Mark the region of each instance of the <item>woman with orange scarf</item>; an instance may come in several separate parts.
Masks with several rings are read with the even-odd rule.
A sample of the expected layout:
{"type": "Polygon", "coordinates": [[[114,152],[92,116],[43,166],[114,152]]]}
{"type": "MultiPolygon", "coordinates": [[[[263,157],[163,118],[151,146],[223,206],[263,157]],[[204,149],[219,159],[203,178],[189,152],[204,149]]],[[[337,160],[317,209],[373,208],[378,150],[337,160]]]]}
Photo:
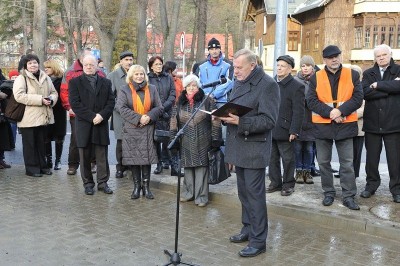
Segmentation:
{"type": "Polygon", "coordinates": [[[163,108],[156,87],[148,83],[148,78],[145,69],[139,65],[132,65],[128,71],[126,79],[127,85],[123,87],[118,95],[116,107],[124,121],[123,122],[122,157],[122,164],[131,168],[134,184],[134,188],[131,197],[133,199],[139,198],[142,189],[143,195],[148,199],[155,199],[149,188],[151,165],[158,162],[156,148],[153,138],[156,119],[163,113],[163,108]]]}

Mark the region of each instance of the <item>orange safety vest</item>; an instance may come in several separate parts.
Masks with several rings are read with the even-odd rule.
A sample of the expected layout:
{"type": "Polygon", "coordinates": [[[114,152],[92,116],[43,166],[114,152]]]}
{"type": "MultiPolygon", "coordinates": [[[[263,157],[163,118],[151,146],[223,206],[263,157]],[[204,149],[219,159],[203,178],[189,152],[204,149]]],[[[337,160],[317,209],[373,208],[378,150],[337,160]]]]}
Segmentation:
{"type": "MultiPolygon", "coordinates": [[[[316,92],[320,101],[334,108],[334,102],[338,106],[351,99],[354,90],[354,86],[352,80],[351,68],[342,68],[339,81],[338,88],[337,100],[334,101],[332,97],[332,91],[327,73],[325,69],[316,72],[316,81],[317,83],[316,92]]],[[[314,112],[312,114],[312,123],[330,123],[333,121],[329,118],[325,118],[314,112]]],[[[358,120],[357,113],[353,112],[345,118],[344,123],[356,122],[358,120]]]]}

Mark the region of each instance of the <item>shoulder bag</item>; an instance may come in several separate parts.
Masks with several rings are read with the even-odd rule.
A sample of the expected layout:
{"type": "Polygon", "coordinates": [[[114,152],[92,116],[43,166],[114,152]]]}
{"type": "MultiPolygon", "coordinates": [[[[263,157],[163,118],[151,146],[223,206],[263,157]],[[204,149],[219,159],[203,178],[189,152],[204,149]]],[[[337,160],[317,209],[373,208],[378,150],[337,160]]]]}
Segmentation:
{"type": "MultiPolygon", "coordinates": [[[[20,122],[22,119],[24,115],[26,105],[18,102],[15,99],[14,94],[12,94],[7,104],[5,111],[4,116],[13,121],[20,122]]],[[[26,93],[27,91],[27,84],[26,79],[24,76],[26,88],[26,93]]]]}

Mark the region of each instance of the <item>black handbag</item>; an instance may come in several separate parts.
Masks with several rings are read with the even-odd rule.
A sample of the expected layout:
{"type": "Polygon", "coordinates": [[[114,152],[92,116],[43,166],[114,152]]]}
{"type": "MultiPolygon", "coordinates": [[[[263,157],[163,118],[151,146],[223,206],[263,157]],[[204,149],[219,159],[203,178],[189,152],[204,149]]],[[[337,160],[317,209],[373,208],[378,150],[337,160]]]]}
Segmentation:
{"type": "MultiPolygon", "coordinates": [[[[13,121],[20,122],[22,119],[24,115],[26,105],[18,102],[15,99],[14,94],[12,94],[9,100],[8,100],[4,115],[4,116],[13,121]]],[[[26,77],[25,80],[26,90],[27,92],[27,86],[26,77]]]]}
{"type": "Polygon", "coordinates": [[[224,162],[224,153],[218,148],[214,148],[208,152],[208,159],[209,163],[208,168],[209,166],[208,184],[215,185],[213,184],[218,184],[227,179],[230,175],[229,168],[228,170],[228,166],[229,165],[224,162]]]}
{"type": "Polygon", "coordinates": [[[168,143],[170,139],[170,132],[168,131],[162,130],[158,130],[156,129],[154,133],[154,141],[160,143],[168,143]]]}

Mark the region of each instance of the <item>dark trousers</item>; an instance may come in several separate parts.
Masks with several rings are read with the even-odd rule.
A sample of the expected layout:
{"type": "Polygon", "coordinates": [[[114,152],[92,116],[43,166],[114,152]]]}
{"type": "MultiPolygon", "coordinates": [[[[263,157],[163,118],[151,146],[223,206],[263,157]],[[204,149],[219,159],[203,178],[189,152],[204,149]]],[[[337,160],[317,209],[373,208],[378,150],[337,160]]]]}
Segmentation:
{"type": "Polygon", "coordinates": [[[385,146],[387,162],[390,180],[389,185],[390,192],[394,195],[400,195],[400,133],[382,134],[365,133],[366,159],[366,173],[367,177],[366,179],[367,183],[365,189],[366,190],[371,192],[375,192],[379,186],[381,182],[381,180],[378,168],[379,166],[380,156],[382,149],[382,139],[385,146]]]}
{"type": "Polygon", "coordinates": [[[80,160],[80,172],[84,187],[94,187],[95,183],[93,179],[93,175],[91,169],[91,164],[92,158],[93,152],[96,158],[97,168],[97,181],[98,187],[103,187],[109,179],[110,172],[109,168],[108,159],[108,146],[98,145],[94,144],[90,144],[84,148],[78,148],[79,152],[80,160]]]}
{"type": "Polygon", "coordinates": [[[265,168],[257,169],[252,169],[236,167],[238,195],[242,206],[242,222],[243,226],[241,230],[241,233],[249,235],[249,242],[248,246],[256,248],[265,248],[268,231],[268,224],[266,200],[265,179],[265,168]]]}
{"type": "Polygon", "coordinates": [[[156,145],[156,149],[159,162],[164,162],[162,163],[170,165],[170,160],[169,156],[168,149],[167,150],[168,143],[157,142],[156,145]]]}
{"type": "Polygon", "coordinates": [[[297,140],[294,142],[295,154],[295,164],[296,164],[295,168],[298,170],[311,170],[311,165],[313,158],[314,155],[313,150],[313,142],[311,141],[301,141],[297,140]]]}
{"type": "Polygon", "coordinates": [[[116,145],[116,158],[117,162],[116,169],[118,171],[125,171],[125,167],[122,164],[122,140],[118,139],[116,145]]]}
{"type": "Polygon", "coordinates": [[[79,156],[79,151],[76,145],[76,141],[75,122],[75,117],[70,117],[71,134],[70,138],[70,142],[68,160],[68,166],[77,169],[79,166],[80,159],[79,156]]]}
{"type": "Polygon", "coordinates": [[[285,141],[272,140],[271,154],[269,166],[269,177],[271,181],[271,186],[276,187],[289,188],[293,188],[295,185],[294,173],[295,169],[295,162],[294,147],[293,142],[285,141]],[[282,158],[283,172],[282,176],[281,169],[281,160],[282,158]]]}
{"type": "Polygon", "coordinates": [[[21,136],[22,136],[23,154],[26,172],[30,174],[40,174],[42,169],[46,169],[45,150],[45,140],[47,133],[46,126],[37,126],[39,127],[20,128],[21,136]]]}
{"type": "Polygon", "coordinates": [[[355,176],[356,178],[359,177],[360,166],[361,162],[362,151],[364,143],[364,136],[355,136],[357,137],[353,137],[353,164],[355,176]]]}

